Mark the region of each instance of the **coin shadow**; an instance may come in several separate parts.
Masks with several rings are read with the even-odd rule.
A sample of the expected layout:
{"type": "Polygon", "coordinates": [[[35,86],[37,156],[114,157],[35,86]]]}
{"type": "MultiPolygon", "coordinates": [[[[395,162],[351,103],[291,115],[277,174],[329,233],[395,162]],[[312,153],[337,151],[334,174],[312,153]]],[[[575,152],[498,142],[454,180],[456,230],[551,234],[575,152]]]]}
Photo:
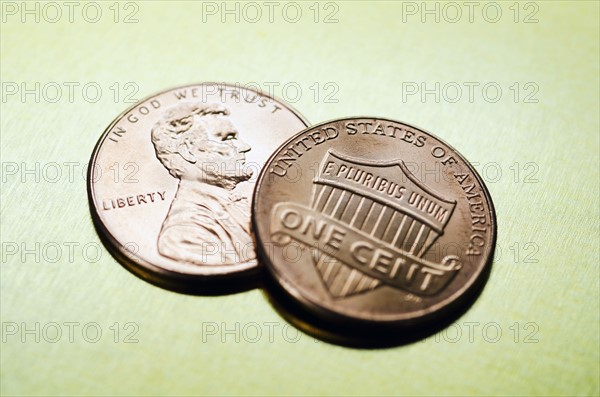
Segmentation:
{"type": "Polygon", "coordinates": [[[266,299],[280,316],[301,331],[323,342],[358,349],[382,349],[398,347],[418,342],[440,332],[463,316],[471,307],[483,290],[489,278],[491,266],[486,266],[485,274],[481,275],[480,281],[459,299],[453,302],[443,315],[428,319],[418,325],[400,326],[360,323],[343,323],[326,320],[306,310],[290,297],[276,281],[269,274],[264,274],[261,279],[261,287],[266,299]]]}
{"type": "Polygon", "coordinates": [[[251,275],[235,280],[223,278],[222,279],[216,278],[209,280],[196,281],[192,284],[187,281],[180,281],[169,279],[164,279],[145,274],[141,274],[137,271],[121,263],[129,272],[151,284],[162,289],[181,294],[199,296],[223,296],[243,293],[260,287],[260,277],[257,275],[251,275]]]}

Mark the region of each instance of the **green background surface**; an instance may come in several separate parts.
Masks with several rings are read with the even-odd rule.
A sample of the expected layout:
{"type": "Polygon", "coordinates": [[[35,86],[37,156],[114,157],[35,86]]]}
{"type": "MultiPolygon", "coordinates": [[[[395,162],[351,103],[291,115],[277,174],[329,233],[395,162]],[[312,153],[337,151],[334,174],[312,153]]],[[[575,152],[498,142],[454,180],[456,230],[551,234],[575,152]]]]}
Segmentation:
{"type": "MultiPolygon", "coordinates": [[[[262,1],[262,20],[252,24],[255,13],[240,2],[240,22],[232,15],[209,15],[203,2],[137,2],[130,4],[99,1],[103,17],[95,24],[83,19],[81,2],[71,21],[61,1],[62,18],[54,24],[55,11],[38,2],[40,20],[17,13],[3,2],[1,33],[1,146],[2,150],[1,243],[1,390],[3,395],[196,395],[205,394],[490,395],[599,395],[599,2],[498,2],[502,15],[497,23],[488,22],[496,15],[487,2],[477,3],[471,23],[465,5],[459,22],[452,23],[456,11],[439,2],[440,17],[409,13],[411,5],[398,2],[337,2],[332,5],[298,2],[303,14],[297,24],[284,20],[281,2],[270,20],[262,1]],[[428,129],[458,149],[484,177],[498,212],[498,247],[490,279],[475,305],[449,328],[422,341],[395,348],[368,350],[335,346],[300,333],[277,314],[261,290],[214,297],[188,296],[157,288],[128,273],[101,245],[90,218],[83,170],[102,131],[128,104],[123,97],[135,91],[135,100],[173,86],[202,81],[255,82],[265,88],[276,83],[274,94],[288,100],[313,123],[344,116],[371,115],[398,119],[428,129]],[[431,89],[440,82],[440,100],[432,94],[402,97],[408,86],[431,89]],[[97,101],[92,86],[85,97],[82,86],[92,83],[103,90],[97,101]],[[453,104],[455,83],[462,87],[462,98],[453,104]],[[465,83],[478,83],[471,101],[465,83]],[[21,97],[23,83],[38,93],[21,97]],[[66,322],[77,322],[70,342],[66,322]],[[66,84],[77,83],[72,101],[66,84]],[[293,88],[283,92],[284,85],[302,88],[298,99],[293,88]],[[325,16],[335,11],[334,23],[324,23],[325,16]],[[95,327],[102,329],[100,340],[94,343],[95,327]],[[137,22],[122,23],[132,11],[137,22]],[[56,103],[55,83],[63,89],[56,103]],[[494,103],[496,85],[503,91],[494,103]],[[136,343],[124,343],[131,332],[136,343]],[[55,322],[63,333],[57,338],[55,322]]],[[[422,2],[410,3],[422,10],[422,2]]]]}

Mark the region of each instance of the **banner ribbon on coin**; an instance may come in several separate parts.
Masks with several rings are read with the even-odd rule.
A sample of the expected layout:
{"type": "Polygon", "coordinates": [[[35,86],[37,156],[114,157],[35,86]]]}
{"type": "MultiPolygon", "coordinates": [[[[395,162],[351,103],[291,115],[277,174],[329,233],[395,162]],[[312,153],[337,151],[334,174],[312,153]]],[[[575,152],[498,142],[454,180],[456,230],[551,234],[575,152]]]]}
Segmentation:
{"type": "Polygon", "coordinates": [[[390,286],[420,295],[433,295],[439,292],[450,282],[461,266],[456,256],[447,256],[438,264],[410,254],[384,241],[379,240],[330,216],[296,203],[284,202],[274,206],[271,216],[271,236],[274,244],[285,245],[294,240],[334,258],[353,268],[390,286]]]}

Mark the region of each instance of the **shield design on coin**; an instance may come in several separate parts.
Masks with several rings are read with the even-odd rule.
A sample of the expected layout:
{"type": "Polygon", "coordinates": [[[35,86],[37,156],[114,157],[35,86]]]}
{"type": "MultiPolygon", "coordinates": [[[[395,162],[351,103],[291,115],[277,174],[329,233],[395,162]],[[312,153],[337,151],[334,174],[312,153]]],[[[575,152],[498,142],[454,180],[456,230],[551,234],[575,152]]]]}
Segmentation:
{"type": "Polygon", "coordinates": [[[310,247],[312,261],[326,289],[333,298],[341,298],[369,291],[387,285],[420,295],[434,295],[441,291],[461,268],[457,256],[446,256],[440,264],[426,260],[424,256],[443,232],[456,206],[456,201],[442,197],[417,179],[408,169],[403,160],[377,161],[354,158],[329,150],[320,165],[314,183],[310,208],[291,203],[281,203],[274,208],[272,224],[276,225],[278,219],[282,219],[281,225],[297,223],[298,227],[284,228],[275,225],[274,234],[286,235],[285,242],[294,239],[310,247]],[[327,232],[328,227],[337,230],[337,244],[330,244],[334,232],[327,232]],[[303,219],[302,223],[293,220],[303,219]]]}

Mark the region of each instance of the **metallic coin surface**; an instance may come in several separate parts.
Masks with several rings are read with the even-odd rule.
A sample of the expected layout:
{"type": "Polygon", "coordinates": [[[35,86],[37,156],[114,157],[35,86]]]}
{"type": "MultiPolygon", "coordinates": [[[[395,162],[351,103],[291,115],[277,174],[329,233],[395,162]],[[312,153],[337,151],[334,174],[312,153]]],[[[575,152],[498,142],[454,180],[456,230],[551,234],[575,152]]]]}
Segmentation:
{"type": "Polygon", "coordinates": [[[182,284],[245,275],[256,271],[258,266],[250,224],[250,200],[259,171],[270,154],[284,141],[307,126],[306,120],[297,112],[284,103],[265,94],[238,86],[219,83],[203,83],[175,88],[146,98],[123,113],[106,129],[96,146],[91,158],[88,175],[88,192],[91,210],[96,227],[108,248],[128,269],[150,281],[182,284]]]}
{"type": "Polygon", "coordinates": [[[257,182],[253,204],[253,225],[260,255],[275,282],[285,293],[313,315],[339,323],[371,324],[375,323],[396,326],[410,326],[425,323],[458,305],[484,281],[490,265],[496,236],[496,219],[489,193],[473,167],[454,149],[433,135],[413,126],[391,120],[361,117],[336,120],[310,127],[285,142],[266,163],[257,182]]]}

